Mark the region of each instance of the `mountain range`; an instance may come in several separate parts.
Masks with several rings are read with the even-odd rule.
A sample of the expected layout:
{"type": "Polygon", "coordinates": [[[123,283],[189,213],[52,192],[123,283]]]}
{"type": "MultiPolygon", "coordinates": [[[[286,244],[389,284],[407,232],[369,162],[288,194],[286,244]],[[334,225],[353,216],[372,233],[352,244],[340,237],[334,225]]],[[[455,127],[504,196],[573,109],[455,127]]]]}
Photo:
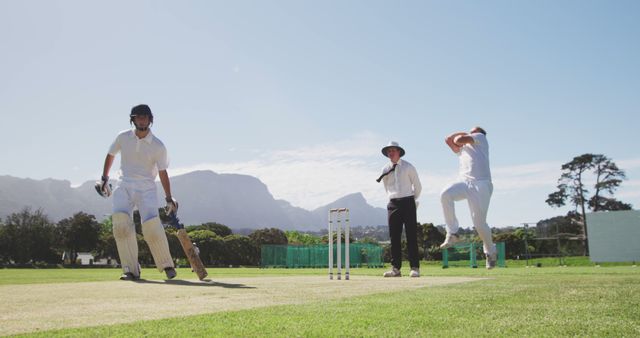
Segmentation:
{"type": "MultiPolygon", "coordinates": [[[[313,210],[309,210],[294,206],[284,200],[276,200],[271,194],[265,184],[254,176],[235,174],[219,174],[212,171],[196,171],[185,174],[171,177],[172,194],[180,203],[179,216],[186,225],[195,225],[208,222],[217,222],[233,228],[257,229],[268,227],[275,227],[285,230],[315,231],[326,229],[328,208],[345,207],[350,209],[351,226],[376,226],[386,224],[386,209],[370,206],[361,193],[353,193],[313,210]]],[[[0,218],[4,219],[9,215],[25,208],[40,209],[53,221],[58,221],[81,211],[95,215],[97,219],[101,220],[111,213],[112,200],[100,197],[94,190],[94,182],[90,181],[73,188],[70,181],[50,179],[38,180],[8,176],[0,176],[0,218]]],[[[159,206],[164,206],[163,191],[158,182],[159,206]]]]}

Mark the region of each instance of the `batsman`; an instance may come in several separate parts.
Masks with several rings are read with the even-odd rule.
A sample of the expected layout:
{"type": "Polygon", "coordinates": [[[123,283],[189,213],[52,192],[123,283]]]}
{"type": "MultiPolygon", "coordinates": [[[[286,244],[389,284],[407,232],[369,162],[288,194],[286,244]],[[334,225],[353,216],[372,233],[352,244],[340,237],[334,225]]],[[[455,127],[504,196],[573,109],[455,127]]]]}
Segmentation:
{"type": "Polygon", "coordinates": [[[119,185],[113,192],[113,232],[123,272],[120,280],[136,280],[140,278],[140,267],[138,261],[138,248],[132,214],[134,207],[139,210],[143,236],[152,254],[155,264],[159,271],[164,271],[168,279],[176,278],[176,272],[170,252],[167,238],[159,217],[155,179],[158,175],[166,197],[166,213],[176,212],[178,205],[176,200],[172,198],[170,182],[167,171],[168,165],[167,151],[164,145],[151,131],[150,127],[155,120],[149,105],[142,104],[132,107],[130,115],[130,123],[134,128],[120,132],[111,146],[105,159],[101,181],[96,184],[96,189],[100,195],[106,198],[112,194],[109,173],[116,154],[121,153],[119,185]]]}

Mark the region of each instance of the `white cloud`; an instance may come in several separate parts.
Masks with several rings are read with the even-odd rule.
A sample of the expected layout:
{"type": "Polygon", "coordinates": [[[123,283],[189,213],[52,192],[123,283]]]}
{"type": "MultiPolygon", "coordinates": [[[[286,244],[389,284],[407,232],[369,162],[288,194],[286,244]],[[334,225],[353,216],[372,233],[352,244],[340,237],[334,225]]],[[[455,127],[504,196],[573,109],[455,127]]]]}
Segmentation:
{"type": "MultiPolygon", "coordinates": [[[[261,153],[256,159],[246,161],[226,163],[207,163],[172,170],[172,174],[182,174],[196,170],[212,170],[219,173],[237,173],[255,176],[265,183],[276,198],[284,199],[295,205],[310,209],[318,207],[350,193],[361,191],[370,204],[381,206],[387,201],[383,188],[374,180],[380,173],[381,162],[379,156],[379,147],[385,140],[371,133],[361,133],[349,139],[337,142],[261,153]]],[[[553,187],[559,175],[560,164],[553,162],[542,162],[531,164],[493,168],[495,190],[503,192],[516,191],[534,187],[553,187]]],[[[423,194],[437,196],[445,186],[456,180],[456,173],[443,174],[426,171],[419,171],[424,189],[423,194]]]]}
{"type": "Polygon", "coordinates": [[[529,188],[544,187],[549,187],[554,188],[558,179],[561,174],[561,163],[553,162],[538,162],[528,164],[509,166],[504,167],[492,168],[492,173],[494,185],[494,190],[506,192],[517,190],[521,190],[529,188]]]}
{"type": "Polygon", "coordinates": [[[381,166],[381,162],[378,157],[380,145],[385,142],[373,133],[365,132],[348,139],[331,143],[261,153],[256,159],[246,161],[227,163],[207,163],[194,166],[174,169],[172,174],[182,174],[196,170],[212,170],[219,173],[232,173],[245,174],[257,177],[268,186],[275,198],[287,200],[294,205],[309,209],[321,206],[350,193],[361,192],[371,204],[379,205],[385,201],[384,191],[375,181],[381,166]]]}

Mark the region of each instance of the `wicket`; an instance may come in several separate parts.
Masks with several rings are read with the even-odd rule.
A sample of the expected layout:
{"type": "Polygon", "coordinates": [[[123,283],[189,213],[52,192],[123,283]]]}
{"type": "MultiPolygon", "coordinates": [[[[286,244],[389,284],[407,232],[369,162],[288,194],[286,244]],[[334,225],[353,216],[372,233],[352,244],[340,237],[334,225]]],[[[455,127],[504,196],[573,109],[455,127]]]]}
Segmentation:
{"type": "Polygon", "coordinates": [[[349,280],[350,259],[349,258],[349,233],[350,229],[349,216],[349,208],[335,208],[329,210],[328,223],[328,241],[329,245],[328,252],[329,279],[333,279],[333,232],[334,228],[336,232],[337,254],[337,279],[340,280],[342,271],[342,252],[341,243],[342,237],[341,233],[344,222],[345,244],[345,280],[349,280]],[[336,223],[334,227],[334,221],[336,223]]]}

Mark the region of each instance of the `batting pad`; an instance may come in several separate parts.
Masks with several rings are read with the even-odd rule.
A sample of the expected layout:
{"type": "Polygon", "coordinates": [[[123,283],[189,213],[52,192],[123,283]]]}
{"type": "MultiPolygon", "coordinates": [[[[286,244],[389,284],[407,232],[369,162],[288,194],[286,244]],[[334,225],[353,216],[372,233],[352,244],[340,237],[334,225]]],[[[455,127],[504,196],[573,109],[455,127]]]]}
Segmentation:
{"type": "Polygon", "coordinates": [[[158,217],[155,217],[142,224],[142,230],[144,238],[148,245],[154,259],[155,264],[159,271],[163,271],[166,267],[174,267],[174,265],[169,249],[168,241],[164,230],[158,217]]]}
{"type": "Polygon", "coordinates": [[[138,261],[138,248],[134,225],[127,213],[115,213],[112,215],[113,233],[116,243],[121,265],[124,273],[130,272],[136,276],[140,276],[140,273],[138,261]]]}

